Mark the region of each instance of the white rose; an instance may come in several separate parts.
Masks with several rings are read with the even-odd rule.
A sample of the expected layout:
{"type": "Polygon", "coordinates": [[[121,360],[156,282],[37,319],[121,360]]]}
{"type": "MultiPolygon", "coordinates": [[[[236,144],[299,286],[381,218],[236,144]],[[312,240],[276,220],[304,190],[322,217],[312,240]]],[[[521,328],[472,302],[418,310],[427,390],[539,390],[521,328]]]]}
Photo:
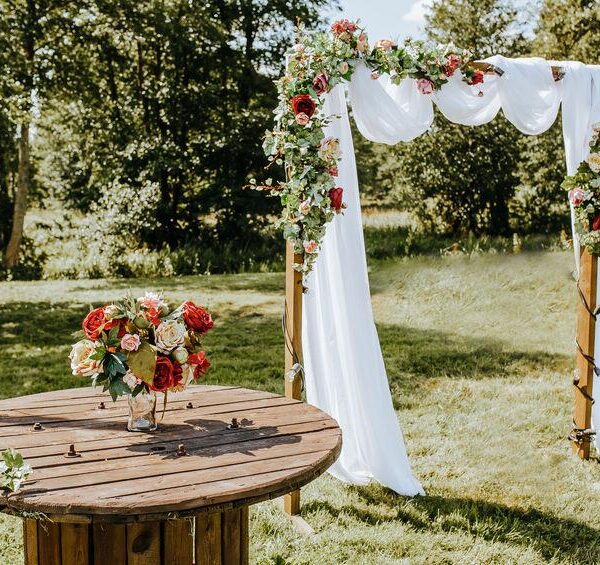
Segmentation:
{"type": "Polygon", "coordinates": [[[600,153],[591,153],[588,158],[588,163],[592,171],[596,173],[600,173],[600,153]]]}
{"type": "Polygon", "coordinates": [[[73,345],[72,350],[69,356],[71,363],[72,374],[88,377],[94,377],[103,372],[101,361],[90,359],[90,357],[96,352],[96,348],[101,344],[88,340],[81,340],[73,345]]]}
{"type": "Polygon", "coordinates": [[[185,325],[175,320],[170,320],[163,322],[157,327],[155,334],[156,340],[156,346],[159,351],[163,353],[168,353],[177,347],[181,346],[184,344],[186,333],[185,325]]]}
{"type": "Polygon", "coordinates": [[[187,350],[183,347],[178,347],[173,351],[172,356],[180,365],[183,365],[187,361],[189,354],[187,350]]]}

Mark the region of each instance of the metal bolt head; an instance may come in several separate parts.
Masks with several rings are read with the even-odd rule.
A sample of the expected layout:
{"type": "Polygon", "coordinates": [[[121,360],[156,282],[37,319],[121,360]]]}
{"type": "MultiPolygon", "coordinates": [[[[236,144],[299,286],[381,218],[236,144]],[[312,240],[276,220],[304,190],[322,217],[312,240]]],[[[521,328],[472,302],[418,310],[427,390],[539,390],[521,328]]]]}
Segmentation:
{"type": "Polygon", "coordinates": [[[105,403],[102,401],[101,401],[98,406],[98,409],[105,409],[105,403]]]}
{"type": "Polygon", "coordinates": [[[231,422],[232,423],[227,426],[229,430],[230,429],[237,429],[240,427],[237,418],[232,418],[231,422]]]}
{"type": "Polygon", "coordinates": [[[33,424],[33,430],[36,431],[41,431],[44,429],[41,423],[37,422],[33,424]]]}
{"type": "Polygon", "coordinates": [[[179,444],[178,447],[176,454],[177,457],[186,456],[187,454],[187,452],[184,444],[179,444]]]}
{"type": "Polygon", "coordinates": [[[188,402],[186,406],[187,409],[192,409],[193,407],[193,406],[192,402],[188,402]]]}
{"type": "Polygon", "coordinates": [[[81,454],[76,451],[75,448],[74,444],[72,444],[69,446],[69,450],[65,455],[65,457],[70,458],[82,457],[81,456],[81,454]]]}

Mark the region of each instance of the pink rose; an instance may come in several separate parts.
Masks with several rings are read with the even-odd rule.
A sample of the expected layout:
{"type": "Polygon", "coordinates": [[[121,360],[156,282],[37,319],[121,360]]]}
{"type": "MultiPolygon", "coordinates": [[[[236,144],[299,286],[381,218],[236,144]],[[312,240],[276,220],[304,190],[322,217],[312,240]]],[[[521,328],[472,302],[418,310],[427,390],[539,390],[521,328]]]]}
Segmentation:
{"type": "Polygon", "coordinates": [[[301,112],[295,116],[295,122],[302,126],[306,126],[310,121],[310,117],[305,113],[301,112]]]}
{"type": "Polygon", "coordinates": [[[317,95],[321,95],[327,92],[329,84],[327,74],[323,73],[318,74],[313,80],[313,87],[317,95]]]}
{"type": "Polygon", "coordinates": [[[305,252],[311,254],[315,253],[318,249],[318,244],[315,240],[311,240],[309,241],[304,241],[303,245],[305,252]]]}
{"type": "Polygon", "coordinates": [[[332,24],[331,29],[334,35],[339,37],[343,34],[351,34],[355,32],[357,28],[357,24],[346,19],[342,19],[337,21],[332,24]]]}
{"type": "Polygon", "coordinates": [[[166,304],[162,298],[159,294],[152,292],[146,292],[144,297],[140,298],[139,301],[140,305],[148,309],[154,309],[159,310],[166,304]]]}
{"type": "Polygon", "coordinates": [[[433,82],[428,79],[426,79],[422,78],[417,80],[417,87],[419,92],[424,95],[428,95],[433,93],[434,87],[433,82]]]}
{"type": "Polygon", "coordinates": [[[366,53],[368,50],[368,38],[366,34],[362,33],[358,36],[356,48],[357,52],[362,53],[366,53]]]}
{"type": "Polygon", "coordinates": [[[140,346],[141,342],[139,335],[135,334],[130,334],[126,333],[121,339],[121,347],[123,350],[132,352],[138,350],[140,346]]]}
{"type": "Polygon", "coordinates": [[[371,74],[371,79],[374,80],[378,80],[380,77],[380,73],[376,71],[373,71],[371,74]]]}
{"type": "Polygon", "coordinates": [[[577,189],[570,190],[568,194],[569,199],[572,205],[576,207],[580,206],[584,200],[585,195],[583,190],[579,188],[575,188],[577,189]]]}
{"type": "Polygon", "coordinates": [[[381,49],[386,51],[390,51],[396,46],[394,42],[388,39],[381,39],[376,43],[376,47],[377,49],[381,49]]]}
{"type": "Polygon", "coordinates": [[[339,66],[338,69],[340,73],[340,74],[345,75],[349,70],[349,65],[346,61],[342,61],[339,66]]]}
{"type": "Polygon", "coordinates": [[[337,166],[332,166],[328,169],[328,173],[333,177],[337,177],[339,173],[338,168],[337,166]]]}

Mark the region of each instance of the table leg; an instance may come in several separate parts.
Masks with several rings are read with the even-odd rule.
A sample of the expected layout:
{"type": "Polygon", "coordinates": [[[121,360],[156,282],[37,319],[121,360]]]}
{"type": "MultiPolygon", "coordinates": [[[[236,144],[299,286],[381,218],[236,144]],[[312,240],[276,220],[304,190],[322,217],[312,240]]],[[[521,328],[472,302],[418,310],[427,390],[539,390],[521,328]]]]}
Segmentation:
{"type": "Polygon", "coordinates": [[[249,545],[249,510],[247,506],[218,513],[198,514],[195,518],[149,522],[137,522],[126,524],[53,522],[49,520],[25,519],[23,524],[25,565],[247,565],[249,545]]]}

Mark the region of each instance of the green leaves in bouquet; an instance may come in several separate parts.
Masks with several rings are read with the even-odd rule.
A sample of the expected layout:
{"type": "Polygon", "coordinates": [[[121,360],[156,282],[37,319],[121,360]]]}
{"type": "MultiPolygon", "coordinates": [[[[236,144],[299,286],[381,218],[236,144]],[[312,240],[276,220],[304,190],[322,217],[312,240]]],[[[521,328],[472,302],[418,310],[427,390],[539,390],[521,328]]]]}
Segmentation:
{"type": "Polygon", "coordinates": [[[10,448],[2,453],[0,461],[0,489],[7,490],[13,492],[17,491],[20,487],[23,481],[28,477],[31,472],[31,466],[25,462],[22,455],[14,449],[10,448]]]}
{"type": "Polygon", "coordinates": [[[155,349],[147,342],[142,342],[142,343],[137,351],[131,352],[127,355],[127,363],[132,373],[138,378],[147,384],[152,384],[156,365],[156,359],[157,357],[155,349]]]}

